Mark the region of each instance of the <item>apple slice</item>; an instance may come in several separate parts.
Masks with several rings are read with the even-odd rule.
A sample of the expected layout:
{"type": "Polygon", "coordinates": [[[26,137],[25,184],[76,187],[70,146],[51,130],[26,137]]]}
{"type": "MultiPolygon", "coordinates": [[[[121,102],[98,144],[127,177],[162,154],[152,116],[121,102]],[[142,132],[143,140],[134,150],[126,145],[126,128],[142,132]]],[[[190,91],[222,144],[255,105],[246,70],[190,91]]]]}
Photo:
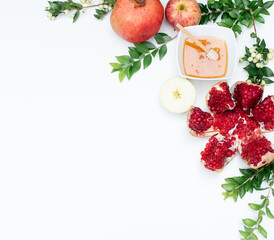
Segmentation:
{"type": "Polygon", "coordinates": [[[196,97],[196,91],[192,83],[184,78],[180,77],[173,77],[164,82],[160,90],[160,100],[162,104],[169,112],[176,113],[182,113],[187,111],[190,109],[191,105],[194,105],[196,97]]]}

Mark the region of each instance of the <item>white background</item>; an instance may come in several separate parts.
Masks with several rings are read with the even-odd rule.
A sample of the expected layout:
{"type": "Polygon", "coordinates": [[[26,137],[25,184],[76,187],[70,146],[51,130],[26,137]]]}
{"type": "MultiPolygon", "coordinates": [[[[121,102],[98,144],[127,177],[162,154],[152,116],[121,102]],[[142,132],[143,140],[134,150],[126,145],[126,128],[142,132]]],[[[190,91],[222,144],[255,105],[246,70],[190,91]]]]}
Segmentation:
{"type": "MultiPolygon", "coordinates": [[[[170,77],[178,75],[175,56],[176,40],[168,44],[168,53],[162,61],[154,60],[150,67],[137,73],[131,80],[120,83],[116,73],[110,74],[109,62],[115,62],[115,56],[126,54],[129,44],[115,35],[111,28],[108,15],[103,21],[95,20],[92,8],[73,25],[69,16],[62,16],[52,23],[46,16],[44,9],[47,5],[46,1],[29,0],[25,1],[1,1],[0,27],[0,240],[7,240],[89,240],[177,240],[188,239],[233,240],[240,239],[239,229],[243,228],[241,218],[255,218],[256,214],[247,207],[248,202],[260,202],[258,194],[247,194],[245,198],[235,203],[230,199],[223,201],[221,185],[226,177],[231,177],[239,174],[238,169],[246,167],[238,156],[219,174],[205,169],[200,162],[200,153],[208,140],[193,137],[188,133],[185,114],[175,115],[166,111],[159,103],[159,89],[162,83],[170,77]]],[[[266,25],[257,24],[259,36],[264,37],[269,47],[274,48],[273,37],[273,23],[274,7],[270,16],[265,17],[266,25]]],[[[204,95],[216,81],[193,81],[197,90],[196,104],[205,110],[204,95]]],[[[244,28],[244,32],[237,40],[239,48],[238,57],[244,54],[244,45],[252,45],[249,35],[251,31],[244,28]]],[[[265,219],[262,224],[268,231],[269,239],[274,239],[274,220],[265,219]]],[[[239,63],[236,77],[228,82],[231,86],[236,80],[246,80],[246,74],[239,63]]],[[[160,30],[174,36],[175,33],[165,20],[160,30]]],[[[265,87],[265,95],[273,94],[273,85],[265,87]]],[[[274,141],[273,134],[267,134],[268,139],[274,141]]],[[[268,65],[274,69],[273,61],[268,65]]]]}

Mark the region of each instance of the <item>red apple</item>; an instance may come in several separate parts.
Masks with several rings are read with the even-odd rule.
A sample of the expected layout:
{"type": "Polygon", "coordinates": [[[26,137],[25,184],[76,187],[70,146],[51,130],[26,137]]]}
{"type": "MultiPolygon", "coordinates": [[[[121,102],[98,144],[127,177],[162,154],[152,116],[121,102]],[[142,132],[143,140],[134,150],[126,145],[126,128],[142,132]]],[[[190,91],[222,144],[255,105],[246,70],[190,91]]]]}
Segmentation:
{"type": "Polygon", "coordinates": [[[164,8],[159,0],[117,0],[116,2],[110,18],[112,28],[120,37],[132,43],[140,43],[145,41],[155,35],[159,30],[161,26],[164,16],[164,8]]]}
{"type": "Polygon", "coordinates": [[[178,23],[184,27],[200,24],[199,23],[201,19],[201,12],[200,8],[198,4],[195,0],[170,0],[167,4],[165,10],[165,15],[168,22],[178,31],[180,30],[176,27],[177,22],[178,23]]]}

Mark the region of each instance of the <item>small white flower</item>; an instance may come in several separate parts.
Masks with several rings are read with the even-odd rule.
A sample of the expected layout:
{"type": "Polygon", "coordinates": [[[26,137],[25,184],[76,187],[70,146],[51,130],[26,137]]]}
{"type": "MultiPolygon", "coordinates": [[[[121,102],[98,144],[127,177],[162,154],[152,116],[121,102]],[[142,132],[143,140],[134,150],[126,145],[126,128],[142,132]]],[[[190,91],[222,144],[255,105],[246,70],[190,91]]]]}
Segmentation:
{"type": "Polygon", "coordinates": [[[251,55],[251,57],[255,58],[256,57],[256,53],[253,52],[251,55]]]}
{"type": "Polygon", "coordinates": [[[272,53],[274,52],[274,49],[269,49],[269,52],[272,53]]]}
{"type": "Polygon", "coordinates": [[[49,19],[52,21],[53,21],[57,18],[54,16],[53,16],[49,19]]]}
{"type": "Polygon", "coordinates": [[[267,65],[268,61],[268,60],[264,61],[263,60],[264,65],[267,65]]]}
{"type": "Polygon", "coordinates": [[[259,52],[256,56],[257,59],[260,60],[262,56],[259,52]]]}
{"type": "Polygon", "coordinates": [[[103,9],[104,8],[102,4],[101,6],[100,4],[99,9],[103,9]]]}
{"type": "Polygon", "coordinates": [[[74,18],[74,14],[72,14],[71,13],[70,18],[74,18]]]}
{"type": "Polygon", "coordinates": [[[91,2],[92,1],[88,0],[86,2],[86,4],[90,4],[91,2]]]}
{"type": "Polygon", "coordinates": [[[250,83],[251,83],[253,82],[249,79],[245,82],[250,83]]]}
{"type": "Polygon", "coordinates": [[[108,11],[111,11],[112,9],[112,7],[108,7],[108,11]]]}
{"type": "Polygon", "coordinates": [[[46,10],[49,10],[50,8],[51,7],[46,7],[46,10]]]}
{"type": "Polygon", "coordinates": [[[49,18],[53,17],[52,16],[52,13],[48,13],[47,16],[49,18]]]}
{"type": "Polygon", "coordinates": [[[257,63],[258,61],[255,57],[253,60],[253,63],[257,63]]]}
{"type": "Polygon", "coordinates": [[[79,1],[83,4],[87,1],[84,0],[79,1]]]}
{"type": "Polygon", "coordinates": [[[256,67],[259,68],[261,68],[261,63],[256,63],[256,67]]]}
{"type": "Polygon", "coordinates": [[[266,84],[266,83],[263,79],[261,82],[261,86],[265,86],[266,84]]]}
{"type": "Polygon", "coordinates": [[[99,3],[102,4],[104,3],[104,0],[100,0],[99,3]]]}
{"type": "Polygon", "coordinates": [[[243,58],[241,57],[240,56],[239,61],[240,63],[244,62],[243,58]]]}
{"type": "Polygon", "coordinates": [[[70,11],[66,9],[65,11],[64,9],[64,14],[68,14],[69,12],[70,11]]]}
{"type": "Polygon", "coordinates": [[[255,51],[255,48],[249,48],[249,52],[252,53],[256,52],[255,51]]]}
{"type": "Polygon", "coordinates": [[[249,62],[252,62],[253,60],[252,56],[251,58],[250,56],[248,59],[249,62]]]}
{"type": "Polygon", "coordinates": [[[270,60],[274,59],[273,58],[273,54],[272,53],[268,53],[267,55],[267,59],[270,60]]]}
{"type": "Polygon", "coordinates": [[[82,13],[85,13],[86,11],[86,9],[84,9],[83,8],[82,13]]]}
{"type": "Polygon", "coordinates": [[[104,5],[102,6],[106,9],[108,9],[108,5],[104,5]]]}

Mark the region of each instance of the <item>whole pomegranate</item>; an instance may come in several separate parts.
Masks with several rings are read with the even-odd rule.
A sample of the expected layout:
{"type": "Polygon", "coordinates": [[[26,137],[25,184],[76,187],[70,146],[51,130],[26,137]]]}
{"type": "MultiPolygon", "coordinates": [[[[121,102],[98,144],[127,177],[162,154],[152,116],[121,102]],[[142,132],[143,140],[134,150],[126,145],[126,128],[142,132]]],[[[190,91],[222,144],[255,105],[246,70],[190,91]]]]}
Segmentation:
{"type": "Polygon", "coordinates": [[[155,35],[159,30],[161,26],[164,16],[164,8],[159,0],[117,0],[116,2],[110,18],[112,28],[121,38],[132,43],[140,43],[145,41],[155,35]]]}

